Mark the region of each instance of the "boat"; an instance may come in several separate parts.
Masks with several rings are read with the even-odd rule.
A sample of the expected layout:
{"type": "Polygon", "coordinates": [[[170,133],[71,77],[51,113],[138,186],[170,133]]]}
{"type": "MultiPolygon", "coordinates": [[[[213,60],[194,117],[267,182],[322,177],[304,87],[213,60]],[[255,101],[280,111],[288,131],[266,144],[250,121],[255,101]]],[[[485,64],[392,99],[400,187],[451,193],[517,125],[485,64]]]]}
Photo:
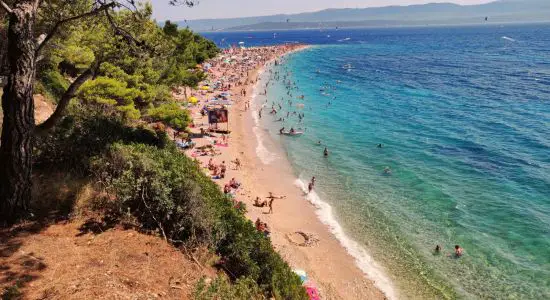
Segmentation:
{"type": "Polygon", "coordinates": [[[299,136],[305,133],[302,131],[296,131],[292,133],[289,131],[285,131],[281,132],[282,135],[291,136],[299,136]]]}

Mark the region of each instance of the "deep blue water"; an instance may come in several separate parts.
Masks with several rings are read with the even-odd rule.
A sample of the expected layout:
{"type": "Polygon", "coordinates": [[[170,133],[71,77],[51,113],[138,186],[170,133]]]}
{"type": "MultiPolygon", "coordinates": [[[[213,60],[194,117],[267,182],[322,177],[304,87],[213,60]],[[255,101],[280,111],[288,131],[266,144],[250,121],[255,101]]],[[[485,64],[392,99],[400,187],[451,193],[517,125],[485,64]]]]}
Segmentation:
{"type": "Polygon", "coordinates": [[[471,27],[286,31],[273,36],[273,32],[212,33],[204,35],[223,46],[243,41],[249,46],[299,42],[316,46],[292,56],[282,65],[273,69],[280,75],[278,82],[274,76],[269,89],[269,106],[274,102],[283,106],[282,114],[295,111],[306,114],[303,122],[292,116],[283,126],[307,127],[306,134],[299,138],[280,138],[276,133],[281,124],[264,117],[274,138],[281,141],[297,173],[303,180],[316,175],[318,196],[332,206],[346,233],[363,246],[384,267],[404,298],[439,298],[550,299],[550,25],[499,26],[471,27]],[[456,243],[465,248],[465,255],[458,259],[446,257],[456,243]],[[444,247],[443,255],[433,255],[432,250],[437,243],[444,247]],[[297,86],[289,97],[285,77],[297,86]],[[332,152],[326,160],[321,155],[324,145],[332,152]],[[295,103],[304,103],[305,109],[299,110],[295,103]],[[386,167],[391,168],[391,174],[383,174],[386,167]],[[305,100],[295,99],[304,94],[305,100]]]}

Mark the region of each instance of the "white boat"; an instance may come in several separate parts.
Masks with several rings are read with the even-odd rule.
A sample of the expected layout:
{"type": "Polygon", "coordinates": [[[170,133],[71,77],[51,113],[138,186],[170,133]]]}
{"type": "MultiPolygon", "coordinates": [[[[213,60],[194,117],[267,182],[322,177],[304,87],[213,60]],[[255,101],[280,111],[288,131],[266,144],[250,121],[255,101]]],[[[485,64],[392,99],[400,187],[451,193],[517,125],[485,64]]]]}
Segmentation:
{"type": "Polygon", "coordinates": [[[302,131],[296,131],[291,133],[290,131],[286,131],[281,133],[282,135],[293,136],[299,136],[303,134],[305,133],[302,131]]]}

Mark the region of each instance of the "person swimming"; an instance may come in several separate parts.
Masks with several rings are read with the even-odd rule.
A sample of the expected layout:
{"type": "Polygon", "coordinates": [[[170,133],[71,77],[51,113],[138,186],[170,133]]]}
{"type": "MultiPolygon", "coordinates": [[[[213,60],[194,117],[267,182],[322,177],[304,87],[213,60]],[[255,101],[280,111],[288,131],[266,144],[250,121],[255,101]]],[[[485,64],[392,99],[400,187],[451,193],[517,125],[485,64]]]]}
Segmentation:
{"type": "Polygon", "coordinates": [[[377,148],[382,148],[383,147],[383,143],[382,145],[381,143],[377,145],[377,148]]]}
{"type": "Polygon", "coordinates": [[[462,249],[459,245],[455,245],[455,257],[459,258],[460,257],[463,255],[463,247],[462,249]]]}
{"type": "Polygon", "coordinates": [[[283,134],[284,133],[285,127],[283,127],[279,130],[280,134],[283,134]]]}

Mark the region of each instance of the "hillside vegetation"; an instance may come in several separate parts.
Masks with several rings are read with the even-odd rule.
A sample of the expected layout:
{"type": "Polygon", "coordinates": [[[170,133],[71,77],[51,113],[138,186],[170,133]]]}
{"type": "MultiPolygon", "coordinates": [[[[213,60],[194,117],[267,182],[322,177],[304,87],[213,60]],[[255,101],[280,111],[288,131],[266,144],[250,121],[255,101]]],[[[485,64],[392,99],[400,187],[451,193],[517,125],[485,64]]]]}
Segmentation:
{"type": "MultiPolygon", "coordinates": [[[[178,151],[163,131],[152,129],[151,122],[159,122],[179,130],[186,130],[191,117],[173,97],[172,90],[180,86],[194,87],[205,77],[197,65],[218,54],[218,50],[213,43],[186,29],[180,29],[168,22],[161,29],[151,17],[151,6],[143,6],[136,12],[119,11],[112,17],[139,43],[128,43],[126,35],[113,33],[107,18],[97,17],[66,25],[44,50],[37,72],[35,94],[42,94],[59,106],[68,105],[53,127],[38,131],[34,143],[33,177],[35,186],[51,186],[49,179],[60,178],[77,186],[75,190],[87,189],[86,201],[77,201],[77,192],[71,192],[64,203],[42,190],[35,190],[29,221],[41,224],[71,219],[75,222],[85,221],[102,232],[120,226],[158,237],[174,247],[188,251],[205,248],[215,259],[211,263],[222,275],[212,281],[200,281],[189,294],[198,299],[307,299],[300,280],[272,247],[269,239],[256,231],[252,223],[244,217],[243,208],[236,209],[209,177],[205,176],[197,164],[178,151]]],[[[3,274],[8,284],[1,293],[3,298],[14,299],[30,297],[37,288],[25,284],[24,280],[3,274]]],[[[96,297],[102,294],[81,294],[86,298],[96,297]]],[[[164,265],[160,264],[155,271],[161,272],[164,265]]],[[[141,263],[138,252],[134,263],[141,263]]],[[[9,229],[6,236],[14,237],[9,229]]],[[[113,289],[122,288],[114,283],[113,289]]],[[[133,253],[129,243],[128,253],[133,253]]]]}

